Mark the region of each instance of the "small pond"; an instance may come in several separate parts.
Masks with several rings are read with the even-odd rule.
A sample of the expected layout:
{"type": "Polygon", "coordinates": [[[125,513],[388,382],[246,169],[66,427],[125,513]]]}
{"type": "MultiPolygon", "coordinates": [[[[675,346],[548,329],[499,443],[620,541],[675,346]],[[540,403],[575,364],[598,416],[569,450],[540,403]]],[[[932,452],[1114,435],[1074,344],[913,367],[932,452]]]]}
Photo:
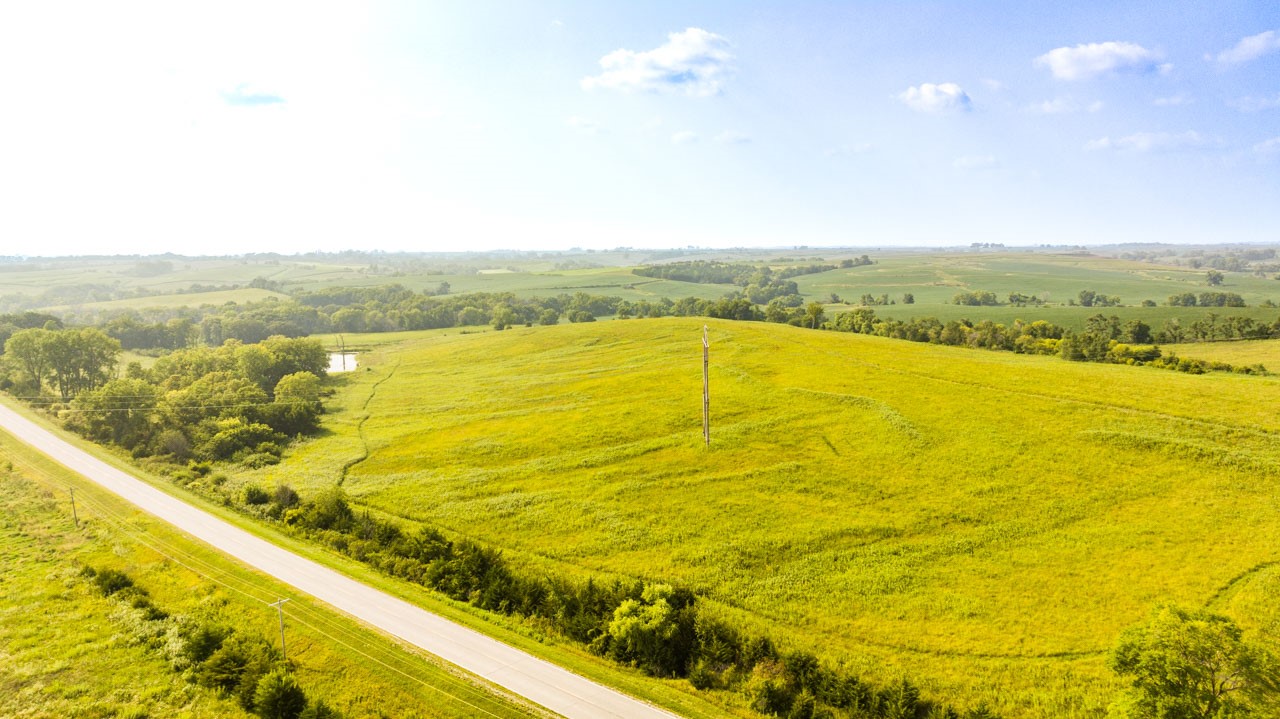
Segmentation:
{"type": "Polygon", "coordinates": [[[357,366],[357,354],[353,352],[341,353],[335,352],[329,354],[329,365],[327,370],[329,374],[353,371],[357,366]]]}

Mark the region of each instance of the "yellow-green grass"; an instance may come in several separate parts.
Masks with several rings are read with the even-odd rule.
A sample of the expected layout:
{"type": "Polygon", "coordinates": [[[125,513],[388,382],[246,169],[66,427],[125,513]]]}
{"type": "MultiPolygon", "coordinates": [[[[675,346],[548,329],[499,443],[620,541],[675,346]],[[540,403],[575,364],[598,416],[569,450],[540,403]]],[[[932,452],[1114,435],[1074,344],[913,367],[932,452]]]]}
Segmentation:
{"type": "Polygon", "coordinates": [[[246,717],[233,700],[189,684],[155,651],[134,643],[115,606],[75,577],[82,565],[123,569],[167,611],[198,616],[276,641],[279,625],[267,602],[286,596],[286,633],[290,661],[306,691],[357,718],[385,711],[400,717],[522,717],[541,713],[428,658],[407,651],[275,583],[223,559],[203,546],[60,468],[4,435],[0,435],[0,503],[4,506],[0,606],[0,715],[22,717],[117,716],[246,717]],[[80,526],[73,526],[69,489],[74,488],[80,526]]]}
{"type": "Polygon", "coordinates": [[[755,323],[711,322],[712,447],[701,446],[701,320],[662,318],[431,337],[371,349],[361,360],[364,371],[338,378],[324,437],[296,448],[282,465],[245,474],[245,481],[289,481],[307,492],[342,481],[347,491],[371,508],[489,542],[532,570],[674,581],[693,587],[741,622],[849,664],[873,679],[888,681],[905,672],[935,692],[966,705],[986,700],[1011,717],[1099,716],[1118,687],[1105,667],[1105,653],[1123,627],[1139,622],[1158,601],[1271,607],[1271,615],[1235,617],[1253,630],[1275,619],[1275,605],[1260,600],[1279,555],[1280,381],[1223,374],[1204,376],[927,345],[755,323]]]}
{"type": "MultiPolygon", "coordinates": [[[[145,469],[132,465],[122,453],[115,453],[64,432],[63,438],[105,461],[130,472],[158,488],[286,548],[424,608],[554,662],[590,678],[669,709],[688,719],[722,719],[729,716],[749,716],[738,696],[724,696],[710,702],[683,680],[657,680],[587,653],[583,647],[546,633],[545,628],[478,610],[468,604],[456,602],[412,584],[390,578],[354,560],[283,533],[278,528],[253,521],[216,502],[180,488],[145,469]]],[[[410,690],[427,682],[440,687],[433,675],[420,675],[417,663],[407,667],[396,663],[398,654],[389,648],[394,642],[347,621],[343,626],[359,635],[336,635],[344,641],[333,651],[367,664],[385,662],[397,667],[382,674],[385,680],[403,681],[410,690]]],[[[0,449],[10,457],[21,457],[21,470],[53,477],[56,484],[77,486],[76,500],[83,502],[84,492],[103,499],[103,506],[127,506],[0,432],[0,449]]],[[[264,601],[280,596],[292,598],[287,607],[320,607],[303,596],[225,560],[199,544],[189,544],[185,556],[198,558],[208,566],[219,566],[239,573],[270,589],[258,597],[264,601]]],[[[1,395],[0,402],[51,430],[58,431],[46,418],[1,395]]],[[[161,522],[143,524],[146,534],[181,536],[161,522]]],[[[373,373],[338,374],[334,384],[367,381],[373,373]]],[[[469,716],[471,712],[445,702],[439,710],[445,716],[469,716]]],[[[435,701],[435,692],[422,688],[416,695],[423,702],[435,701]]],[[[376,701],[380,687],[358,695],[361,701],[376,701]]],[[[312,623],[339,618],[326,611],[319,619],[312,616],[312,623]]],[[[432,667],[434,660],[421,657],[418,661],[432,667]]],[[[200,570],[207,577],[215,577],[217,572],[200,570]]],[[[420,708],[421,716],[438,716],[420,708]]],[[[321,624],[331,633],[333,624],[321,624]]]]}
{"type": "Polygon", "coordinates": [[[1223,342],[1189,343],[1167,346],[1179,356],[1223,362],[1235,365],[1245,365],[1262,364],[1272,371],[1280,371],[1280,340],[1244,340],[1223,342]]]}

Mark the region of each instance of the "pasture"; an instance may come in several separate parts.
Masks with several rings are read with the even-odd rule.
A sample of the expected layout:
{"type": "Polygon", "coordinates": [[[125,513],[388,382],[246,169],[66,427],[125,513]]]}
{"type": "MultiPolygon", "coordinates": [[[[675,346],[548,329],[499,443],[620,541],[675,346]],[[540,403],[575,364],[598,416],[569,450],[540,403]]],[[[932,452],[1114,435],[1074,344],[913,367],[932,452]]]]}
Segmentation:
{"type": "Polygon", "coordinates": [[[762,324],[711,321],[712,446],[701,446],[700,320],[660,319],[429,336],[369,347],[358,372],[335,378],[326,436],[297,447],[281,465],[244,473],[237,481],[290,482],[305,492],[340,483],[357,500],[378,513],[428,523],[503,549],[516,564],[575,576],[629,577],[676,582],[698,590],[727,615],[884,682],[906,673],[930,691],[966,706],[986,701],[1007,717],[1101,717],[1118,686],[1105,667],[1105,654],[1121,630],[1142,620],[1152,606],[1166,600],[1226,612],[1252,633],[1279,630],[1280,495],[1275,488],[1280,471],[1280,381],[1218,373],[1205,376],[928,345],[762,324]]]}

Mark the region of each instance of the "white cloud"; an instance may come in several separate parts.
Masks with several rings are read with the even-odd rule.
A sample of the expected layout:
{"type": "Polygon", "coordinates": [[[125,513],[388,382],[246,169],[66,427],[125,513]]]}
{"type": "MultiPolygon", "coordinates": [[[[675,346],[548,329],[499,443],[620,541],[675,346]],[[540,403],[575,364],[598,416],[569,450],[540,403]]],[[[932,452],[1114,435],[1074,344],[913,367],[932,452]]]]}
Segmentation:
{"type": "Polygon", "coordinates": [[[1115,72],[1130,72],[1145,73],[1157,70],[1166,72],[1173,66],[1159,64],[1160,55],[1137,44],[1125,42],[1105,42],[1099,43],[1080,44],[1073,47],[1059,47],[1034,59],[1034,65],[1049,68],[1055,77],[1062,80],[1084,80],[1115,72]]]}
{"type": "Polygon", "coordinates": [[[1241,39],[1235,46],[1219,53],[1214,59],[1221,65],[1236,65],[1249,62],[1263,56],[1280,50],[1280,36],[1273,29],[1241,39]]]}
{"type": "Polygon", "coordinates": [[[911,87],[899,94],[897,98],[912,109],[923,112],[938,113],[956,110],[965,111],[971,109],[972,104],[970,98],[961,87],[954,83],[945,83],[939,84],[925,83],[917,87],[911,87]]]}
{"type": "Polygon", "coordinates": [[[599,62],[603,71],[600,75],[587,77],[580,82],[586,91],[598,88],[628,91],[646,91],[680,93],[691,96],[709,96],[718,94],[732,71],[733,56],[729,51],[730,45],[724,37],[698,28],[689,28],[681,32],[670,33],[666,44],[652,50],[638,52],[625,49],[616,50],[602,57],[599,62]]]}
{"type": "Polygon", "coordinates": [[[953,166],[958,169],[967,170],[978,170],[995,168],[999,166],[997,159],[992,155],[970,155],[956,158],[953,162],[953,166]]]}
{"type": "Polygon", "coordinates": [[[596,134],[599,130],[598,123],[588,118],[576,116],[572,116],[566,119],[566,125],[576,130],[585,134],[596,134]]]}
{"type": "Polygon", "coordinates": [[[690,144],[695,143],[699,140],[699,136],[695,132],[686,130],[675,133],[671,136],[671,142],[674,144],[690,144]]]}
{"type": "Polygon", "coordinates": [[[1280,155],[1280,136],[1278,136],[1259,143],[1253,146],[1253,151],[1259,154],[1268,156],[1280,155]]]}
{"type": "Polygon", "coordinates": [[[1171,96],[1158,98],[1153,101],[1153,105],[1160,107],[1184,106],[1192,103],[1193,101],[1190,95],[1186,93],[1181,93],[1171,96]]]}
{"type": "Polygon", "coordinates": [[[1118,150],[1140,152],[1167,150],[1189,149],[1219,145],[1222,141],[1206,137],[1195,131],[1188,131],[1180,133],[1156,132],[1141,132],[1118,138],[1103,137],[1086,143],[1085,148],[1089,150],[1118,150]]]}
{"type": "Polygon", "coordinates": [[[1103,101],[1095,101],[1086,106],[1082,106],[1071,97],[1060,97],[1053,99],[1031,104],[1025,108],[1027,112],[1042,114],[1064,114],[1084,111],[1095,113],[1101,110],[1104,106],[1103,101]]]}
{"type": "Polygon", "coordinates": [[[1272,98],[1261,98],[1249,96],[1241,98],[1229,103],[1233,107],[1243,112],[1255,112],[1280,107],[1280,94],[1272,98]]]}
{"type": "Polygon", "coordinates": [[[994,92],[1002,92],[1005,88],[1004,82],[991,78],[985,78],[980,81],[989,89],[994,92]]]}
{"type": "Polygon", "coordinates": [[[241,83],[230,90],[220,93],[226,104],[238,107],[255,107],[281,104],[285,102],[284,98],[276,93],[260,89],[246,83],[241,83]]]}
{"type": "Polygon", "coordinates": [[[751,137],[744,133],[730,130],[726,130],[718,134],[713,138],[715,142],[722,144],[745,144],[751,142],[751,137]]]}

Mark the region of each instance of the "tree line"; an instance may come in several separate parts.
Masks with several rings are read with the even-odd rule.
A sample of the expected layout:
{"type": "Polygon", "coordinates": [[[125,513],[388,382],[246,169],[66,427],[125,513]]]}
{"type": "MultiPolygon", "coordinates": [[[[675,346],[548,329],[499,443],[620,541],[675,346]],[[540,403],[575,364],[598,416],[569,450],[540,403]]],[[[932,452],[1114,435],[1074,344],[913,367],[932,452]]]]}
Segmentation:
{"type": "Polygon", "coordinates": [[[662,678],[685,678],[698,688],[740,692],[754,710],[768,715],[809,719],[820,718],[941,717],[955,719],[983,719],[996,716],[984,707],[962,711],[922,695],[918,687],[906,678],[886,686],[876,686],[803,650],[783,651],[767,636],[750,634],[706,609],[695,592],[665,583],[640,581],[580,582],[549,575],[520,573],[497,551],[465,538],[452,539],[431,526],[407,532],[396,523],[353,508],[341,488],[333,486],[305,499],[286,483],[271,491],[249,484],[238,494],[220,497],[242,511],[280,523],[288,531],[327,546],[392,575],[438,591],[455,600],[501,614],[530,618],[598,654],[662,678]]]}
{"type": "Polygon", "coordinates": [[[859,308],[842,314],[822,326],[828,329],[936,344],[962,346],[1027,354],[1055,355],[1067,360],[1151,366],[1196,374],[1212,371],[1230,371],[1248,374],[1268,374],[1262,365],[1239,366],[1166,354],[1151,342],[1158,338],[1147,324],[1138,319],[1122,322],[1119,317],[1098,314],[1088,319],[1084,331],[1073,331],[1043,320],[1028,322],[1019,319],[1008,325],[988,320],[973,322],[966,319],[943,321],[931,317],[902,320],[877,317],[871,308],[859,308]]]}
{"type": "Polygon", "coordinates": [[[53,410],[67,427],[95,441],[117,445],[131,452],[134,457],[158,457],[183,464],[192,458],[209,461],[232,460],[255,466],[277,462],[289,438],[317,431],[321,412],[320,381],[328,367],[328,353],[316,339],[272,337],[253,345],[231,340],[220,346],[178,350],[162,357],[148,370],[133,362],[117,377],[119,343],[96,328],[36,329],[19,330],[7,341],[0,366],[0,387],[38,407],[53,410]]]}

